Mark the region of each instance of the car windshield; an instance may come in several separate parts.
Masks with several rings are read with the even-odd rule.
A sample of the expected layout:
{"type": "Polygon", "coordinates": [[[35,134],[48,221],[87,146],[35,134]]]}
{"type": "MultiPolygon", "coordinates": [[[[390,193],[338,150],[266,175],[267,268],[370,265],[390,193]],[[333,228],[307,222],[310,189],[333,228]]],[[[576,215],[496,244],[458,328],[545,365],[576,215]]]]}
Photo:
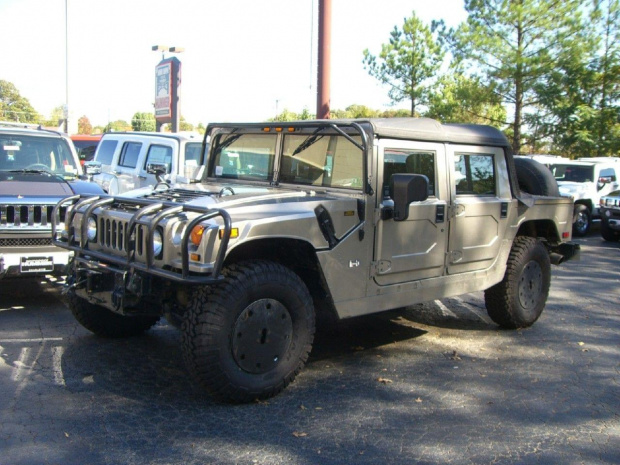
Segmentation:
{"type": "Polygon", "coordinates": [[[76,165],[73,155],[66,141],[58,137],[45,137],[14,134],[0,134],[0,171],[16,171],[47,172],[69,178],[73,178],[79,174],[79,169],[76,165]]]}
{"type": "Polygon", "coordinates": [[[594,181],[594,167],[592,166],[566,164],[550,164],[549,168],[557,181],[586,182],[590,182],[594,181]]]}
{"type": "MultiPolygon", "coordinates": [[[[281,142],[278,134],[218,134],[212,143],[213,150],[209,176],[219,178],[237,179],[253,181],[264,181],[322,187],[361,189],[363,176],[363,152],[343,135],[317,132],[305,134],[283,134],[281,142]],[[279,141],[282,145],[279,170],[274,169],[276,148],[279,141]]],[[[360,144],[360,136],[351,138],[360,144]]]]}

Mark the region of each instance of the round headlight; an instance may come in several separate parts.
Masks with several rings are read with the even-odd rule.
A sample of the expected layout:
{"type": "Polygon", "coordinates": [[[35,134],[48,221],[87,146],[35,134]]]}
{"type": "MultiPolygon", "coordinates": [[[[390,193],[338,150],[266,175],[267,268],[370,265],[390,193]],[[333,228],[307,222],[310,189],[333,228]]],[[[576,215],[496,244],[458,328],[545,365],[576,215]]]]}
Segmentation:
{"type": "Polygon", "coordinates": [[[163,241],[162,236],[160,231],[156,229],[153,233],[153,253],[155,257],[159,256],[162,250],[163,246],[163,241]]]}
{"type": "Polygon", "coordinates": [[[87,238],[89,241],[93,241],[96,239],[97,235],[97,223],[95,218],[93,217],[89,217],[87,221],[87,238]]]}

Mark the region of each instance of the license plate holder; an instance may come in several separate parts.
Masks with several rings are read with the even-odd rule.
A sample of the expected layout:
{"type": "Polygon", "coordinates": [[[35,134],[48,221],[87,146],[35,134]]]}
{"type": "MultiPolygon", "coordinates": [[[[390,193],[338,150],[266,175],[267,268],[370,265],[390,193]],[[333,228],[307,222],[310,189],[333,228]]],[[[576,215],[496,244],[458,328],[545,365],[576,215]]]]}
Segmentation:
{"type": "Polygon", "coordinates": [[[20,273],[37,273],[50,272],[54,271],[53,257],[49,256],[50,257],[21,257],[20,266],[20,273]]]}

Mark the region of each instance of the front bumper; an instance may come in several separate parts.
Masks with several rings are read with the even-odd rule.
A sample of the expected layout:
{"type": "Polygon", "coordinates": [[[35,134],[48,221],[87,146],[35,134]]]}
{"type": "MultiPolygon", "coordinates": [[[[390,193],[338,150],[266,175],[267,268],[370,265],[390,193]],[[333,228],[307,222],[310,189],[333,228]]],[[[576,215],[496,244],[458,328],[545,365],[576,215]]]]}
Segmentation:
{"type": "Polygon", "coordinates": [[[58,249],[52,252],[47,251],[19,252],[15,253],[11,252],[0,251],[0,278],[11,276],[32,276],[50,274],[63,274],[68,263],[73,254],[64,250],[58,249]]]}
{"type": "Polygon", "coordinates": [[[118,236],[122,236],[123,249],[121,254],[112,254],[102,250],[93,250],[87,238],[87,228],[84,220],[77,228],[72,224],[76,213],[81,212],[83,220],[97,214],[98,209],[112,207],[118,200],[113,197],[85,196],[75,195],[61,200],[54,208],[52,215],[52,243],[56,246],[75,252],[75,265],[87,270],[91,273],[99,271],[106,273],[111,273],[125,277],[128,272],[131,276],[135,272],[147,274],[168,280],[189,284],[207,284],[222,281],[221,273],[223,262],[231,232],[231,218],[225,210],[199,208],[165,202],[156,203],[143,201],[136,199],[122,198],[122,204],[133,204],[137,209],[118,236]],[[210,220],[219,216],[223,223],[223,232],[220,245],[215,260],[209,268],[209,273],[200,275],[190,272],[188,244],[193,227],[204,221],[210,220]],[[199,215],[187,223],[181,242],[181,265],[177,268],[156,265],[153,251],[154,232],[164,220],[192,212],[199,215]],[[69,225],[67,237],[63,237],[59,232],[59,210],[66,204],[73,205],[64,222],[69,225]],[[140,255],[137,251],[140,241],[136,239],[138,228],[143,228],[145,239],[145,258],[142,262],[136,258],[140,255]]]}

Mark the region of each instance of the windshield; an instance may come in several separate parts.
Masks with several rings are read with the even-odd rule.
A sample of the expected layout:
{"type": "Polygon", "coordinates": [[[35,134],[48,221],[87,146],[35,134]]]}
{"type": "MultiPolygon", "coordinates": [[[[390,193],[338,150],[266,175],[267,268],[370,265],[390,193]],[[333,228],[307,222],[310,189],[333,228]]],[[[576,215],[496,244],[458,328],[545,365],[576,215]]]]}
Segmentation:
{"type": "Polygon", "coordinates": [[[592,166],[575,165],[567,164],[550,164],[549,168],[557,181],[586,182],[594,182],[594,167],[592,166]]]}
{"type": "MultiPolygon", "coordinates": [[[[281,136],[277,134],[218,134],[212,144],[213,150],[210,177],[275,182],[322,187],[361,189],[363,176],[363,152],[346,138],[340,135],[319,132],[304,134],[285,134],[281,136]],[[279,137],[281,137],[282,149],[279,169],[274,170],[275,156],[279,137]]],[[[351,137],[360,144],[361,137],[351,137]]]]}
{"type": "Polygon", "coordinates": [[[66,141],[62,138],[21,135],[9,135],[1,134],[0,139],[0,171],[42,171],[60,175],[64,177],[72,178],[79,174],[79,170],[75,163],[72,153],[66,141]]]}

